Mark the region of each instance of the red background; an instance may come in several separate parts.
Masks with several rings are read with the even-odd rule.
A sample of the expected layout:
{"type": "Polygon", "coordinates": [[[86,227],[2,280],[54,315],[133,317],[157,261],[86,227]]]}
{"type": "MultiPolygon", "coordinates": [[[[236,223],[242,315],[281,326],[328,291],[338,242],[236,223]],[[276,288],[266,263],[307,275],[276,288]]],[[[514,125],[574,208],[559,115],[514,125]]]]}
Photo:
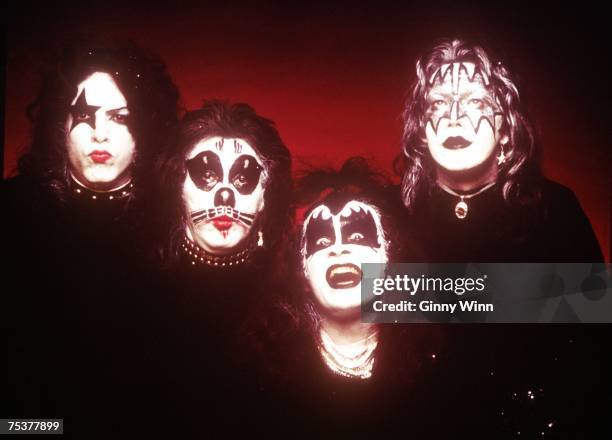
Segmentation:
{"type": "Polygon", "coordinates": [[[260,113],[274,120],[299,165],[302,160],[315,165],[339,164],[348,156],[358,154],[371,158],[379,168],[390,170],[391,161],[399,150],[402,108],[406,89],[412,80],[416,55],[441,36],[480,37],[502,52],[510,67],[518,73],[521,89],[540,134],[544,152],[544,173],[574,190],[591,221],[606,257],[610,261],[610,189],[608,141],[609,102],[604,99],[604,82],[609,76],[609,50],[604,47],[605,15],[582,5],[580,12],[555,2],[535,8],[505,3],[503,7],[469,2],[469,6],[442,2],[362,5],[352,2],[316,3],[305,6],[284,6],[280,3],[259,1],[228,4],[197,5],[181,2],[171,6],[101,2],[89,6],[58,2],[41,11],[41,5],[24,2],[6,13],[6,64],[4,177],[12,175],[18,156],[28,144],[29,127],[24,108],[35,96],[41,59],[51,46],[74,32],[101,32],[131,38],[164,58],[188,110],[198,106],[204,98],[222,98],[250,103],[260,113]]]}

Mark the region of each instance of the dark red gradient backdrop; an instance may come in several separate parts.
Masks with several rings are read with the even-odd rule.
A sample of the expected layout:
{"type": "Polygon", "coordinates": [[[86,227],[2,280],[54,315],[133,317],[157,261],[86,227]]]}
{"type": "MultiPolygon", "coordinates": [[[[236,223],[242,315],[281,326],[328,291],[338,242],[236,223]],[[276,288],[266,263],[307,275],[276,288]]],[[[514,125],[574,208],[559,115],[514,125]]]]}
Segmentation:
{"type": "Polygon", "coordinates": [[[609,262],[610,257],[610,217],[609,138],[604,129],[609,119],[609,102],[603,98],[608,82],[609,49],[604,49],[605,14],[582,6],[579,12],[559,2],[532,7],[513,5],[491,6],[494,2],[464,5],[440,2],[361,5],[352,2],[318,3],[298,7],[255,0],[222,6],[221,2],[196,5],[180,2],[172,6],[103,2],[87,5],[56,3],[41,10],[39,4],[22,4],[6,13],[7,42],[4,177],[12,174],[18,156],[28,144],[29,128],[24,109],[36,94],[38,67],[49,46],[76,32],[100,32],[128,37],[162,56],[180,89],[185,108],[195,108],[206,98],[223,98],[250,103],[260,113],[276,121],[279,131],[297,159],[313,164],[339,164],[349,155],[361,154],[373,159],[377,166],[390,171],[392,158],[399,152],[400,118],[405,92],[413,76],[415,57],[436,38],[447,36],[481,37],[500,51],[519,75],[522,92],[542,138],[545,175],[572,188],[589,216],[609,262]]]}

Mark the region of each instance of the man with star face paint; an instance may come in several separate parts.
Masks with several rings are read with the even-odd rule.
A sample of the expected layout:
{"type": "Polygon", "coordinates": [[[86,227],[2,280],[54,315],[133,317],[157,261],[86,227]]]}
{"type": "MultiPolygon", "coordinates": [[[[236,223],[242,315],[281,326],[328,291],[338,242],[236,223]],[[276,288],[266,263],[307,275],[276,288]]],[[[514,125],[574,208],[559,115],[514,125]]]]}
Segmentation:
{"type": "Polygon", "coordinates": [[[62,203],[76,199],[106,205],[127,199],[134,201],[136,192],[144,196],[153,179],[150,171],[153,163],[166,145],[177,118],[178,92],[161,61],[130,42],[91,37],[75,39],[66,45],[55,61],[50,64],[44,73],[41,92],[36,100],[29,108],[29,114],[35,125],[31,150],[20,159],[19,170],[23,178],[62,203]]]}
{"type": "Polygon", "coordinates": [[[515,80],[506,66],[481,46],[456,39],[441,41],[416,62],[416,75],[404,113],[403,151],[396,163],[402,176],[401,196],[409,217],[408,221],[432,261],[602,261],[602,254],[589,222],[571,190],[542,177],[539,161],[540,152],[531,123],[526,116],[515,80]]]}
{"type": "Polygon", "coordinates": [[[77,95],[71,105],[66,129],[68,133],[67,137],[68,155],[72,178],[82,186],[98,192],[107,193],[125,187],[131,180],[131,169],[135,154],[135,141],[127,124],[130,114],[127,101],[110,74],[101,72],[95,72],[79,84],[77,95]]]}
{"type": "MultiPolygon", "coordinates": [[[[16,382],[29,381],[45,393],[24,397],[24,391],[17,390],[14,394],[25,414],[56,413],[76,422],[74,432],[86,431],[105,408],[117,406],[116,396],[131,386],[128,369],[144,370],[133,347],[145,347],[151,337],[144,324],[154,307],[153,296],[144,284],[152,272],[144,269],[144,232],[149,222],[145,221],[148,204],[153,197],[153,163],[165,147],[177,121],[178,92],[161,61],[132,42],[96,36],[73,38],[45,65],[38,95],[27,111],[33,125],[31,146],[19,160],[19,175],[5,183],[4,191],[6,214],[3,218],[5,231],[9,231],[5,245],[12,257],[5,270],[7,284],[20,286],[19,293],[10,297],[16,303],[6,309],[19,310],[9,326],[17,336],[10,341],[15,350],[15,362],[11,367],[16,382]],[[126,371],[119,372],[101,359],[121,359],[126,371]],[[38,345],[45,348],[30,356],[25,347],[38,345]],[[146,291],[147,311],[140,306],[146,291]],[[47,402],[46,394],[53,395],[53,402],[47,402]]],[[[131,396],[124,395],[124,402],[136,402],[141,389],[131,396]]]]}

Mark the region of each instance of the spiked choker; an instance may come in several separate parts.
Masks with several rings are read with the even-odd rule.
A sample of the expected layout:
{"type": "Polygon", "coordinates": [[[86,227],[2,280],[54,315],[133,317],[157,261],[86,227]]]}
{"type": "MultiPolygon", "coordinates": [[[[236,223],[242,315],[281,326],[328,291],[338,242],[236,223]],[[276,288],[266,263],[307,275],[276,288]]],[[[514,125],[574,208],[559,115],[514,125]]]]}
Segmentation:
{"type": "Polygon", "coordinates": [[[237,266],[243,264],[249,260],[253,249],[252,247],[248,247],[237,253],[228,255],[214,255],[207,252],[194,242],[185,236],[184,241],[181,247],[190,260],[192,265],[201,264],[216,267],[224,267],[237,266]]]}
{"type": "Polygon", "coordinates": [[[112,201],[125,199],[131,195],[133,188],[133,183],[129,182],[121,187],[112,191],[102,192],[93,191],[85,187],[73,178],[71,180],[71,190],[74,198],[81,200],[90,200],[94,202],[99,201],[112,201]]]}

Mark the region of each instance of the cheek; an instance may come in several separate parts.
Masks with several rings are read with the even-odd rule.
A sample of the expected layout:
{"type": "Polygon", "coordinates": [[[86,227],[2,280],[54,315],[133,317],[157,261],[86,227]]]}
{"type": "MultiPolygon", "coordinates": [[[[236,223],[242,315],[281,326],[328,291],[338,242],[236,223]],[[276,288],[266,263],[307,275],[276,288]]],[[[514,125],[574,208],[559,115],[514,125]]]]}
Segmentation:
{"type": "Polygon", "coordinates": [[[111,147],[115,150],[117,154],[127,155],[132,156],[135,150],[135,141],[127,126],[120,125],[114,124],[111,129],[111,147]]]}
{"type": "Polygon", "coordinates": [[[482,154],[486,154],[495,148],[497,136],[495,135],[493,130],[489,123],[482,123],[479,131],[478,131],[476,139],[478,140],[477,145],[478,146],[477,151],[482,154]]]}
{"type": "Polygon", "coordinates": [[[264,203],[264,191],[260,184],[255,189],[251,194],[243,195],[235,191],[236,203],[236,208],[237,210],[253,214],[258,213],[263,209],[264,203]]]}
{"type": "Polygon", "coordinates": [[[439,147],[441,143],[439,137],[433,129],[431,124],[427,123],[425,130],[425,136],[424,140],[426,143],[428,148],[431,152],[439,147]]]}
{"type": "Polygon", "coordinates": [[[79,124],[71,131],[67,131],[66,139],[69,150],[74,151],[78,151],[86,149],[90,146],[91,142],[92,131],[90,127],[86,124],[79,124]]]}
{"type": "Polygon", "coordinates": [[[327,268],[330,264],[322,251],[319,251],[312,255],[306,260],[305,269],[305,275],[308,280],[313,284],[317,284],[324,280],[327,268]]]}
{"type": "Polygon", "coordinates": [[[188,212],[189,213],[196,210],[205,208],[212,207],[214,203],[213,198],[212,192],[208,192],[199,190],[188,177],[187,178],[183,186],[183,200],[188,212]]]}

